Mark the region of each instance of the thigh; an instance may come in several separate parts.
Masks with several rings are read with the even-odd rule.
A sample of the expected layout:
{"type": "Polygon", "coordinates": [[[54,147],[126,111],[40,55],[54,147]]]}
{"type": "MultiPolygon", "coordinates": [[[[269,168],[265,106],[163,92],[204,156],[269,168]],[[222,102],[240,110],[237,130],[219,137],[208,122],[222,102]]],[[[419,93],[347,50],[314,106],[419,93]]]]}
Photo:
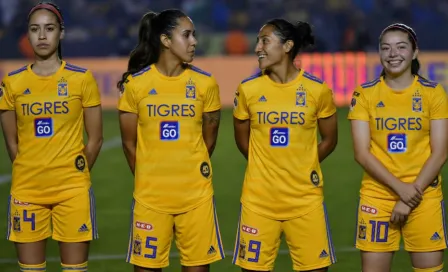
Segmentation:
{"type": "Polygon", "coordinates": [[[362,268],[362,272],[387,272],[391,271],[391,266],[394,253],[395,252],[366,252],[362,251],[361,254],[362,268]]]}
{"type": "Polygon", "coordinates": [[[291,220],[283,221],[282,226],[290,252],[292,258],[294,271],[303,271],[314,270],[330,266],[331,264],[336,262],[333,243],[332,242],[329,224],[325,206],[323,204],[318,206],[308,214],[291,220]]]}
{"type": "Polygon", "coordinates": [[[8,210],[7,233],[7,239],[14,242],[25,243],[37,242],[46,239],[51,236],[51,207],[44,205],[38,205],[24,202],[11,196],[8,199],[8,210]]]}
{"type": "Polygon", "coordinates": [[[447,243],[446,220],[443,200],[439,199],[432,199],[428,198],[423,200],[419,206],[409,214],[407,221],[402,230],[405,248],[406,251],[413,252],[429,252],[442,250],[447,248],[447,243]]]}
{"type": "Polygon", "coordinates": [[[179,250],[181,257],[180,263],[184,266],[200,266],[209,264],[225,258],[219,227],[214,199],[213,198],[198,207],[188,212],[174,216],[174,222],[176,239],[176,244],[179,250]]]}
{"type": "Polygon", "coordinates": [[[98,234],[96,221],[95,200],[92,189],[90,189],[74,197],[59,203],[53,206],[52,216],[53,222],[53,239],[57,241],[70,243],[90,241],[98,238],[98,234]]]}
{"type": "Polygon", "coordinates": [[[399,250],[401,235],[401,227],[402,226],[390,223],[391,212],[394,205],[391,201],[378,200],[362,197],[358,206],[356,236],[356,248],[366,252],[390,252],[399,250]],[[387,206],[392,208],[388,209],[381,208],[387,206]]]}
{"type": "Polygon", "coordinates": [[[252,211],[241,205],[241,208],[233,259],[233,263],[246,270],[261,271],[271,271],[274,266],[275,259],[277,255],[280,243],[281,229],[281,223],[280,221],[267,218],[252,211]]]}
{"type": "Polygon", "coordinates": [[[127,262],[140,267],[157,269],[169,266],[169,254],[173,235],[174,219],[173,215],[159,213],[144,206],[135,200],[134,199],[132,204],[130,233],[127,257],[127,262]]]}

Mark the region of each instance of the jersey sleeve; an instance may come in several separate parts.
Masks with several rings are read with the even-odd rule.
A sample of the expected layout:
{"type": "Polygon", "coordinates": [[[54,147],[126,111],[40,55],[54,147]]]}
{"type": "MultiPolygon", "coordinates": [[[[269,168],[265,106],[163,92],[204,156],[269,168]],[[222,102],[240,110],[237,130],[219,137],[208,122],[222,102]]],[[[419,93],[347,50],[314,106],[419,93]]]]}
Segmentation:
{"type": "Polygon", "coordinates": [[[120,111],[129,112],[137,114],[138,112],[137,102],[136,102],[132,79],[130,75],[123,85],[122,90],[120,90],[120,97],[118,103],[118,108],[120,111]]]}
{"type": "Polygon", "coordinates": [[[219,86],[214,78],[213,79],[213,80],[209,87],[207,88],[204,101],[204,107],[203,112],[210,112],[219,110],[221,107],[220,93],[219,86]]]}
{"type": "Polygon", "coordinates": [[[250,118],[249,113],[246,97],[246,96],[241,85],[239,85],[235,93],[234,100],[234,108],[233,113],[234,117],[240,120],[246,120],[250,118]]]}
{"type": "Polygon", "coordinates": [[[91,71],[87,71],[85,75],[86,75],[84,81],[82,85],[82,106],[85,107],[92,107],[97,106],[101,104],[101,98],[97,83],[91,71]]]}
{"type": "Polygon", "coordinates": [[[321,118],[326,118],[332,116],[336,111],[336,107],[334,102],[333,93],[331,89],[329,88],[327,84],[323,84],[323,88],[321,93],[320,93],[318,109],[317,117],[320,119],[321,118]]]}
{"type": "Polygon", "coordinates": [[[15,100],[11,89],[6,77],[1,81],[0,86],[0,110],[15,110],[15,100]]]}
{"type": "Polygon", "coordinates": [[[369,115],[368,106],[364,93],[357,88],[353,93],[350,105],[350,110],[348,115],[348,119],[352,120],[369,121],[369,115]]]}
{"type": "Polygon", "coordinates": [[[431,120],[448,118],[448,103],[447,94],[443,87],[439,84],[435,89],[433,93],[432,98],[430,102],[430,118],[431,120]]]}

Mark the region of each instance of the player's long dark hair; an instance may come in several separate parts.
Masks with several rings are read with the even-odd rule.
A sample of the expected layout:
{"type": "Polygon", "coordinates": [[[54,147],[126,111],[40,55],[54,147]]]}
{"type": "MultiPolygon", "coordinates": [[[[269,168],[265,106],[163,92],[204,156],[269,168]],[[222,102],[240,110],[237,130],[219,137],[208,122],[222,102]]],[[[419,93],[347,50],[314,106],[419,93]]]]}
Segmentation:
{"type": "Polygon", "coordinates": [[[266,25],[270,25],[274,27],[274,34],[280,39],[282,43],[286,43],[288,40],[292,40],[294,44],[289,54],[291,61],[293,61],[300,51],[314,45],[315,41],[310,24],[300,21],[295,24],[293,24],[283,19],[273,19],[265,23],[266,25]]]}
{"type": "MultiPolygon", "coordinates": [[[[28,18],[28,23],[33,13],[38,10],[43,9],[47,10],[51,12],[55,15],[60,27],[61,32],[65,28],[64,23],[63,15],[60,9],[55,3],[44,1],[37,3],[34,7],[33,7],[29,13],[28,18]]],[[[61,43],[59,40],[58,51],[58,56],[61,60],[62,58],[62,48],[61,43]]]]}
{"type": "MultiPolygon", "coordinates": [[[[414,30],[410,27],[404,24],[398,23],[389,26],[384,29],[381,34],[379,38],[380,43],[385,33],[392,31],[400,31],[408,35],[408,38],[411,43],[411,45],[414,52],[418,47],[417,42],[418,41],[417,36],[414,30]]],[[[411,65],[411,71],[412,75],[416,75],[420,77],[419,73],[420,69],[420,63],[418,59],[419,58],[416,58],[412,60],[411,65]]],[[[381,73],[381,77],[385,76],[385,70],[383,69],[381,73]]]]}
{"type": "Polygon", "coordinates": [[[178,19],[185,17],[187,17],[182,11],[175,9],[167,9],[158,14],[154,12],[147,12],[142,18],[140,22],[138,43],[134,50],[130,54],[127,71],[122,75],[122,79],[118,82],[117,87],[121,90],[128,76],[137,72],[148,66],[157,62],[159,58],[161,50],[161,45],[160,36],[164,34],[171,38],[172,32],[178,24],[178,19]]]}

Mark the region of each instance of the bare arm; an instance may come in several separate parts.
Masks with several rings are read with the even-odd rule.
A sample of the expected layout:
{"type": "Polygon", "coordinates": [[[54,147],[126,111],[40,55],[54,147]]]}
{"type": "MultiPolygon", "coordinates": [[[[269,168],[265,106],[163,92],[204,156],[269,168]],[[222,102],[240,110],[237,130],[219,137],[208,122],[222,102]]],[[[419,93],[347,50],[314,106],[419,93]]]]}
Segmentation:
{"type": "Polygon", "coordinates": [[[318,145],[318,151],[319,161],[321,162],[329,155],[335,150],[338,140],[337,114],[336,113],[329,117],[318,119],[318,123],[319,131],[321,137],[321,141],[318,145]]]}
{"type": "Polygon", "coordinates": [[[129,166],[131,170],[132,174],[135,174],[136,149],[137,143],[137,136],[138,114],[120,111],[119,114],[119,119],[123,150],[129,166]]]}
{"type": "Polygon", "coordinates": [[[355,160],[362,166],[367,173],[377,181],[387,186],[397,193],[404,202],[412,207],[416,207],[422,199],[421,192],[417,191],[417,188],[411,184],[405,184],[388,171],[386,167],[370,152],[370,131],[369,122],[357,120],[352,120],[351,122],[353,143],[354,143],[355,160]]]}
{"type": "Polygon", "coordinates": [[[203,115],[203,121],[202,130],[203,138],[207,147],[208,152],[210,158],[212,155],[216,145],[221,116],[221,112],[222,111],[218,110],[217,111],[209,112],[204,112],[203,115]]]}
{"type": "Polygon", "coordinates": [[[12,163],[14,161],[17,155],[18,151],[18,147],[17,124],[16,115],[15,111],[0,111],[0,115],[2,128],[5,142],[8,154],[12,163]]]}
{"type": "Polygon", "coordinates": [[[438,120],[431,120],[430,127],[430,132],[431,155],[426,161],[415,181],[415,185],[419,187],[423,191],[436,179],[442,168],[447,159],[448,138],[448,119],[440,119],[438,120]]]}
{"type": "Polygon", "coordinates": [[[250,119],[245,120],[241,120],[234,117],[233,119],[234,123],[234,137],[238,148],[245,158],[248,159],[249,140],[250,136],[250,119]]]}
{"type": "Polygon", "coordinates": [[[88,164],[89,170],[92,170],[94,164],[97,158],[101,148],[103,141],[102,115],[101,106],[96,106],[94,107],[90,107],[84,108],[84,122],[88,140],[84,150],[88,164]]]}

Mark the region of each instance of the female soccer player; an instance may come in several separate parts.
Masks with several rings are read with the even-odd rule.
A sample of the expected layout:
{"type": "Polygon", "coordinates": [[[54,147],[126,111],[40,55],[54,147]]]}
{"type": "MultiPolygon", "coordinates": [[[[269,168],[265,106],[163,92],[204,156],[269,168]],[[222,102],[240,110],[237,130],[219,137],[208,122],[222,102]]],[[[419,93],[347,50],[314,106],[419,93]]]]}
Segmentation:
{"type": "Polygon", "coordinates": [[[196,45],[195,30],[191,19],[179,10],[166,10],[158,14],[151,12],[144,15],[140,23],[139,43],[131,53],[128,68],[118,85],[121,91],[118,109],[124,152],[131,170],[135,177],[135,184],[127,262],[133,263],[136,271],[159,271],[169,265],[169,254],[173,234],[181,256],[182,271],[191,272],[209,272],[209,264],[224,258],[224,254],[218,224],[213,196],[212,173],[210,158],[215,147],[220,120],[220,102],[219,89],[214,77],[189,63],[193,61],[196,45]]]}
{"type": "Polygon", "coordinates": [[[403,234],[405,248],[410,254],[414,271],[434,272],[443,270],[443,251],[447,246],[447,237],[440,171],[447,158],[448,128],[448,105],[447,96],[441,84],[430,82],[419,75],[418,48],[417,37],[412,28],[403,24],[394,24],[387,27],[380,35],[379,48],[381,63],[384,69],[381,77],[358,87],[353,94],[349,116],[354,144],[355,159],[364,169],[357,223],[356,247],[361,250],[363,272],[390,271],[394,252],[399,250],[400,238],[403,234]]]}
{"type": "Polygon", "coordinates": [[[266,23],[259,32],[255,51],[257,55],[261,72],[242,81],[236,92],[234,103],[234,127],[236,144],[248,161],[241,200],[241,209],[233,261],[245,271],[272,271],[280,242],[281,232],[285,234],[293,262],[293,269],[297,271],[325,271],[335,260],[326,210],[323,200],[323,181],[320,163],[335,149],[337,142],[337,124],[336,109],[333,101],[332,92],[324,82],[301,69],[295,67],[293,61],[300,50],[314,44],[314,38],[309,24],[301,22],[295,25],[283,19],[274,19],[266,23]],[[318,143],[317,130],[318,129],[322,140],[318,143]]]}
{"type": "Polygon", "coordinates": [[[91,72],[85,69],[71,65],[62,60],[60,43],[64,36],[64,23],[62,14],[56,5],[48,3],[38,3],[30,12],[28,18],[28,36],[35,55],[34,63],[9,73],[1,82],[0,99],[1,122],[8,152],[12,163],[12,186],[8,206],[7,238],[15,243],[20,267],[20,271],[46,271],[45,257],[46,241],[50,236],[59,242],[62,267],[62,271],[87,271],[89,241],[98,237],[96,226],[94,200],[89,173],[99,153],[102,143],[102,121],[99,91],[91,72]],[[84,145],[83,127],[88,135],[87,145],[84,145]]]}

